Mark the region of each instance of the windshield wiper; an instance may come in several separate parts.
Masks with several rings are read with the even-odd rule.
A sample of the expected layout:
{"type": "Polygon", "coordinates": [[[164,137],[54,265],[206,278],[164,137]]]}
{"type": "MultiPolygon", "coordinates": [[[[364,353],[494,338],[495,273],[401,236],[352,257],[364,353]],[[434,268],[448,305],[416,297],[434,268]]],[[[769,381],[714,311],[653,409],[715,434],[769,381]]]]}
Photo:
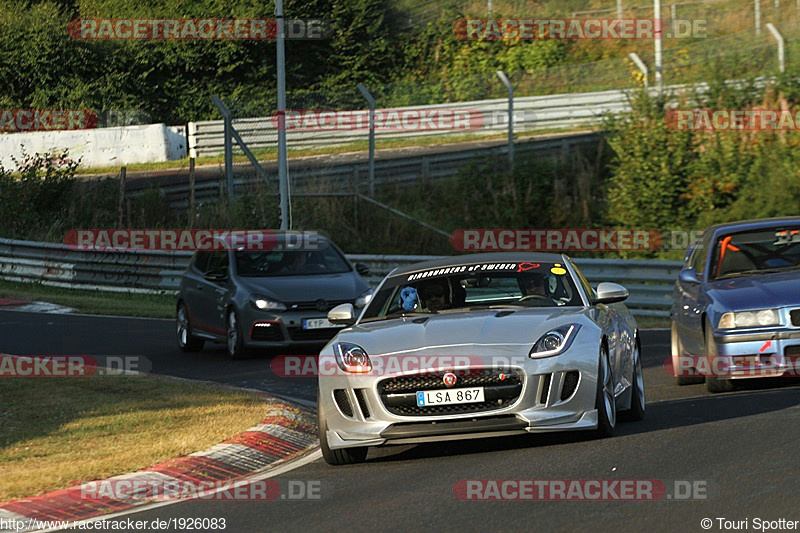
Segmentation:
{"type": "Polygon", "coordinates": [[[745,276],[769,273],[774,273],[790,271],[796,270],[800,269],[800,265],[792,267],[769,268],[761,269],[753,269],[735,272],[730,272],[716,278],[717,280],[724,279],[731,277],[745,276]]]}

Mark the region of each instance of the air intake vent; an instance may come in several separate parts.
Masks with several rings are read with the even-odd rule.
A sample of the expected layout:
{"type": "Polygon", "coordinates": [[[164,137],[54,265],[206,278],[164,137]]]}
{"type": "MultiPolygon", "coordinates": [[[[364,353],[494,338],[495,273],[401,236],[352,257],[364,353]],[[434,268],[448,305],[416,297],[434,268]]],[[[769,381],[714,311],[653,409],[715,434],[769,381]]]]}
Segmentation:
{"type": "Polygon", "coordinates": [[[353,389],[360,409],[364,418],[370,418],[370,412],[368,408],[365,396],[364,389],[353,389]]]}
{"type": "Polygon", "coordinates": [[[566,400],[572,396],[577,388],[578,383],[579,379],[579,373],[576,371],[570,371],[566,373],[564,378],[564,382],[560,397],[562,401],[566,400]]]}
{"type": "Polygon", "coordinates": [[[796,326],[800,326],[800,309],[795,309],[790,311],[790,318],[792,325],[796,326]]]}
{"type": "Polygon", "coordinates": [[[353,418],[353,411],[352,406],[348,397],[346,390],[342,389],[334,389],[334,398],[336,403],[340,410],[344,415],[353,418]]]}
{"type": "Polygon", "coordinates": [[[551,382],[552,376],[551,374],[545,374],[542,379],[543,383],[540,396],[540,404],[546,404],[548,399],[550,386],[551,382]]]}

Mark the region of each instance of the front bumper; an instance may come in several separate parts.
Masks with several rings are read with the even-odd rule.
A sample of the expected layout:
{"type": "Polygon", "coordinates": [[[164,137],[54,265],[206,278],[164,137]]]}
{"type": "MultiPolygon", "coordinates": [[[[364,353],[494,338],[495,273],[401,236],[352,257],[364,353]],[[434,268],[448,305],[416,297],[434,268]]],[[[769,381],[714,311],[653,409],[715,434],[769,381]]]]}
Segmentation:
{"type": "Polygon", "coordinates": [[[766,330],[753,330],[737,332],[714,332],[714,339],[717,350],[716,360],[710,362],[709,369],[716,378],[723,379],[746,379],[768,377],[788,377],[800,375],[800,329],[777,328],[766,330]]]}
{"type": "MultiPolygon", "coordinates": [[[[381,381],[399,376],[419,376],[420,372],[395,373],[388,375],[340,375],[320,377],[320,408],[328,425],[327,438],[330,449],[393,444],[402,444],[544,432],[592,429],[598,427],[595,406],[597,386],[597,347],[576,342],[562,355],[540,359],[514,356],[515,365],[501,367],[503,371],[514,371],[521,377],[521,390],[517,398],[497,409],[450,414],[427,415],[423,412],[412,415],[402,415],[387,405],[382,393],[381,381]],[[577,373],[577,385],[573,379],[577,373]]],[[[495,368],[497,359],[489,356],[479,356],[482,363],[437,370],[450,370],[457,373],[475,373],[495,368]]]]}

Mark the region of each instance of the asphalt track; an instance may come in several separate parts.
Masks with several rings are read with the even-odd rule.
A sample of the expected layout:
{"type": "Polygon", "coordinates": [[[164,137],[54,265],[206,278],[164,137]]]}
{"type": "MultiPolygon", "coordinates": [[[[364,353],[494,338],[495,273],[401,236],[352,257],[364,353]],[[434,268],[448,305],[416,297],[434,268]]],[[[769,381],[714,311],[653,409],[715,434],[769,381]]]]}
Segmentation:
{"type": "MultiPolygon", "coordinates": [[[[615,438],[596,440],[582,434],[538,435],[383,448],[371,451],[367,464],[333,468],[319,460],[278,476],[279,484],[294,480],[316,481],[321,487],[322,499],[260,501],[190,501],[129,514],[126,518],[141,520],[206,517],[227,519],[225,531],[237,533],[334,531],[355,532],[590,531],[594,532],[721,531],[717,518],[748,521],[744,531],[755,531],[756,520],[800,520],[800,383],[787,379],[751,382],[726,395],[709,395],[702,384],[676,388],[662,366],[669,353],[667,330],[642,332],[648,410],[644,422],[619,424],[615,438]],[[656,501],[560,501],[461,501],[452,492],[456,482],[474,479],[642,479],[663,481],[671,497],[656,501]],[[705,499],[678,500],[674,481],[698,481],[705,487],[705,499]],[[703,518],[713,519],[710,530],[700,527],[703,518]]],[[[314,399],[314,380],[279,378],[270,372],[268,355],[231,363],[222,348],[184,355],[175,348],[171,321],[0,312],[0,352],[23,355],[138,355],[148,357],[154,372],[256,388],[306,400],[314,399]]]]}

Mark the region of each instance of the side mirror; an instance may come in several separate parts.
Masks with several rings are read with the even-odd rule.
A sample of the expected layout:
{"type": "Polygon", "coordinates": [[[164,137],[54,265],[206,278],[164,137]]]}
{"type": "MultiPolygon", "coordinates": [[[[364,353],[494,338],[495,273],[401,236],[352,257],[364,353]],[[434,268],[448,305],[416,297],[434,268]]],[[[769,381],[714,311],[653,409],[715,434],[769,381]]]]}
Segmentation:
{"type": "Polygon", "coordinates": [[[224,272],[220,270],[212,270],[205,273],[204,278],[209,281],[216,282],[224,281],[228,279],[228,275],[224,272]]]}
{"type": "Polygon", "coordinates": [[[369,266],[363,263],[355,263],[355,268],[358,274],[364,276],[368,274],[369,274],[370,270],[369,266]]]}
{"type": "Polygon", "coordinates": [[[627,289],[619,284],[607,282],[603,282],[598,285],[596,292],[597,296],[592,302],[596,304],[598,303],[607,304],[621,302],[627,299],[629,295],[629,293],[627,289]]]}
{"type": "Polygon", "coordinates": [[[329,322],[333,324],[349,326],[355,323],[355,313],[353,305],[350,303],[344,303],[335,307],[329,311],[327,317],[329,322]]]}
{"type": "Polygon", "coordinates": [[[696,270],[692,268],[687,268],[681,270],[679,274],[679,280],[684,283],[696,284],[701,282],[698,279],[696,270]]]}

